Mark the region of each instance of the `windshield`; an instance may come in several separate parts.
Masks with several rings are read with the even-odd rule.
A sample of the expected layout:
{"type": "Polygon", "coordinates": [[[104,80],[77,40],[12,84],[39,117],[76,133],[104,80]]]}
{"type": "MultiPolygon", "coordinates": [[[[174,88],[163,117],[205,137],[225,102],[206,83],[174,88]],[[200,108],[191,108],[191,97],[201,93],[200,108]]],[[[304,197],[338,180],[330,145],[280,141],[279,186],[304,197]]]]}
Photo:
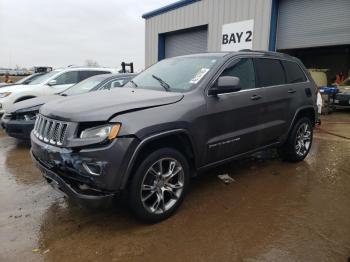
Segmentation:
{"type": "Polygon", "coordinates": [[[127,86],[132,88],[132,86],[147,89],[153,89],[177,92],[185,92],[190,90],[206,75],[219,59],[218,57],[176,57],[164,60],[163,60],[147,69],[134,78],[127,86]]]}
{"type": "Polygon", "coordinates": [[[21,79],[20,80],[16,82],[16,84],[29,83],[33,81],[35,79],[41,76],[42,75],[44,74],[33,74],[31,75],[30,75],[21,79]]]}
{"type": "Polygon", "coordinates": [[[101,83],[102,81],[106,79],[106,77],[98,76],[94,77],[92,77],[84,80],[67,89],[60,94],[65,95],[71,96],[69,95],[75,95],[89,92],[91,90],[101,83]]]}
{"type": "Polygon", "coordinates": [[[50,72],[40,76],[32,81],[31,83],[30,81],[31,86],[33,84],[39,84],[43,83],[49,79],[53,76],[60,72],[60,70],[54,70],[50,72]]]}

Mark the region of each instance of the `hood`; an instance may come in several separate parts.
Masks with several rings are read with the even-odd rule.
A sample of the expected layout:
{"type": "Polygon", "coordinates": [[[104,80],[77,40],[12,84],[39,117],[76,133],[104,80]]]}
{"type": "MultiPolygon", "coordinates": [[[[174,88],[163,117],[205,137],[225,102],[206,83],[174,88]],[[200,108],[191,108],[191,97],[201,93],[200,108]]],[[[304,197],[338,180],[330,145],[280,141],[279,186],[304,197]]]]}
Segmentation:
{"type": "Polygon", "coordinates": [[[25,91],[29,89],[30,87],[31,89],[34,88],[36,86],[42,86],[40,85],[32,85],[14,84],[16,85],[12,85],[1,87],[0,89],[0,93],[7,92],[15,93],[25,91]]]}
{"type": "Polygon", "coordinates": [[[46,104],[40,109],[40,113],[48,117],[68,121],[78,122],[101,121],[107,121],[113,116],[128,111],[133,111],[138,110],[175,103],[179,101],[183,98],[183,94],[170,92],[149,90],[139,88],[117,88],[115,89],[88,93],[80,95],[68,97],[64,99],[56,100],[46,104]]]}
{"type": "Polygon", "coordinates": [[[65,98],[65,97],[57,95],[50,95],[48,96],[42,96],[25,100],[20,102],[15,103],[8,107],[6,111],[8,113],[12,113],[16,111],[20,111],[28,109],[33,107],[40,106],[48,102],[53,100],[65,98]]]}

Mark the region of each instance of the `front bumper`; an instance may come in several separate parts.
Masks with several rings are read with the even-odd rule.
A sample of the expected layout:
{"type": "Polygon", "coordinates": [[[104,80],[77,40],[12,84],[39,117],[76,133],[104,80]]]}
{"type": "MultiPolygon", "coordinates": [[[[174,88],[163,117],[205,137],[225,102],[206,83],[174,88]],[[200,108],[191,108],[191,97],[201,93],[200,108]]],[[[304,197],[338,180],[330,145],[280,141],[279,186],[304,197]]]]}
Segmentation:
{"type": "Polygon", "coordinates": [[[101,192],[98,194],[97,192],[93,191],[96,194],[90,194],[79,192],[79,187],[65,180],[55,173],[49,169],[45,167],[43,163],[42,163],[31,153],[33,161],[43,174],[44,177],[47,181],[54,189],[59,191],[79,205],[86,206],[94,208],[106,207],[110,205],[116,195],[113,193],[105,193],[101,192]]]}
{"type": "Polygon", "coordinates": [[[335,95],[335,97],[333,101],[332,101],[334,106],[339,107],[345,107],[350,108],[350,94],[338,93],[340,94],[335,95]]]}
{"type": "Polygon", "coordinates": [[[32,146],[31,150],[33,159],[48,181],[52,185],[59,189],[80,204],[98,206],[104,206],[109,204],[112,198],[122,190],[124,185],[123,181],[131,157],[137,144],[137,138],[122,138],[116,139],[110,144],[105,146],[93,148],[77,149],[61,148],[44,143],[31,134],[32,146]],[[88,165],[96,174],[91,174],[87,168],[88,165]]]}
{"type": "Polygon", "coordinates": [[[3,119],[1,122],[1,126],[7,134],[8,135],[15,138],[20,139],[29,140],[30,138],[30,134],[34,127],[35,121],[14,120],[3,119]]]}

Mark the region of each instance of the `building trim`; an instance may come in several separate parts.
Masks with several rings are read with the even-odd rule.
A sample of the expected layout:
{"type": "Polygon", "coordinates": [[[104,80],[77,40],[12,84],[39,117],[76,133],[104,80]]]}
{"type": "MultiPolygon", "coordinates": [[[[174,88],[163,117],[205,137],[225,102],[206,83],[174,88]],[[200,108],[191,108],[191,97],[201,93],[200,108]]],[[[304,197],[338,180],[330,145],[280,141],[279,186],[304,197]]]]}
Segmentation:
{"type": "Polygon", "coordinates": [[[278,14],[278,10],[279,0],[272,0],[271,15],[270,25],[269,44],[269,51],[276,51],[276,46],[277,30],[278,14]]]}
{"type": "Polygon", "coordinates": [[[164,59],[165,57],[165,34],[159,34],[158,37],[158,61],[160,61],[164,59]]]}
{"type": "Polygon", "coordinates": [[[142,18],[147,19],[158,15],[164,13],[180,8],[187,5],[188,5],[201,0],[181,0],[176,2],[160,8],[153,11],[148,12],[142,15],[142,18]]]}

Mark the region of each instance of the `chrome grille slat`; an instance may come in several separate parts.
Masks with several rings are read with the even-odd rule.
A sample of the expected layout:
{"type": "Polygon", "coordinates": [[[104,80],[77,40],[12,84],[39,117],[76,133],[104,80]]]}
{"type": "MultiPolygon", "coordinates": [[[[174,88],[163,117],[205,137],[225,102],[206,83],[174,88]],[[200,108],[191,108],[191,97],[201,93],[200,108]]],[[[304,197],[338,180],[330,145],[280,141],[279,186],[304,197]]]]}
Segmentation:
{"type": "Polygon", "coordinates": [[[39,134],[39,139],[43,139],[43,136],[42,136],[45,124],[45,119],[43,118],[40,124],[39,131],[38,130],[39,134]]]}
{"type": "Polygon", "coordinates": [[[52,119],[50,119],[41,115],[38,115],[34,126],[34,130],[33,133],[38,139],[50,144],[57,145],[61,146],[64,142],[66,136],[69,123],[52,119]]]}
{"type": "Polygon", "coordinates": [[[45,124],[46,122],[45,128],[43,134],[43,138],[45,142],[46,142],[50,141],[48,139],[48,135],[50,131],[50,126],[51,128],[52,121],[48,120],[46,120],[45,124]]]}

